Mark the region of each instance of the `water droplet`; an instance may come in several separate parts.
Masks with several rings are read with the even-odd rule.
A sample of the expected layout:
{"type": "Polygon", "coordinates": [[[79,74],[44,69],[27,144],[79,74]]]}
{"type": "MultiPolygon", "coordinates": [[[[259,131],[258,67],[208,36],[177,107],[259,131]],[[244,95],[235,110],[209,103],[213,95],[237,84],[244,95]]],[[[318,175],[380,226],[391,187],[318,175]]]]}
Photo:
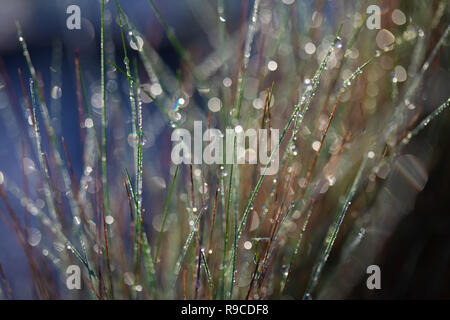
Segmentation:
{"type": "Polygon", "coordinates": [[[130,272],[125,272],[124,275],[124,280],[125,284],[129,285],[127,286],[132,286],[135,280],[135,279],[134,275],[130,272]]]}
{"type": "Polygon", "coordinates": [[[238,134],[243,132],[243,127],[240,125],[236,125],[234,129],[235,133],[236,133],[238,134]]]}
{"type": "Polygon", "coordinates": [[[212,98],[208,100],[208,107],[211,112],[217,112],[221,110],[222,104],[221,100],[217,97],[212,97],[212,98]]]}
{"type": "Polygon", "coordinates": [[[90,118],[86,118],[84,124],[85,127],[88,128],[92,128],[93,126],[93,120],[90,118]]]}
{"type": "Polygon", "coordinates": [[[314,141],[312,144],[312,147],[314,151],[318,151],[321,145],[320,141],[316,141],[318,140],[314,141]]]}
{"type": "Polygon", "coordinates": [[[232,79],[228,78],[230,77],[226,77],[222,80],[224,81],[222,82],[225,87],[230,87],[232,84],[232,79]]]}
{"type": "Polygon", "coordinates": [[[305,52],[310,55],[314,54],[316,51],[316,47],[312,42],[308,42],[308,44],[307,42],[304,48],[305,52]]]}
{"type": "Polygon", "coordinates": [[[136,144],[137,146],[138,138],[136,133],[133,132],[128,135],[127,141],[130,146],[130,147],[134,147],[136,144]]]}
{"type": "Polygon", "coordinates": [[[383,50],[390,50],[391,45],[395,42],[395,37],[390,31],[385,29],[381,29],[378,33],[376,37],[376,42],[378,47],[383,50]]]}
{"type": "Polygon", "coordinates": [[[396,10],[393,10],[391,17],[394,23],[398,25],[402,25],[406,23],[406,17],[404,13],[400,10],[398,9],[394,9],[396,10]]]}
{"type": "Polygon", "coordinates": [[[277,70],[278,66],[277,62],[273,60],[272,60],[270,61],[269,61],[267,66],[270,71],[274,71],[277,70]]]}
{"type": "Polygon", "coordinates": [[[163,92],[161,85],[158,83],[153,83],[150,87],[150,91],[153,96],[158,96],[162,94],[163,92]]]}

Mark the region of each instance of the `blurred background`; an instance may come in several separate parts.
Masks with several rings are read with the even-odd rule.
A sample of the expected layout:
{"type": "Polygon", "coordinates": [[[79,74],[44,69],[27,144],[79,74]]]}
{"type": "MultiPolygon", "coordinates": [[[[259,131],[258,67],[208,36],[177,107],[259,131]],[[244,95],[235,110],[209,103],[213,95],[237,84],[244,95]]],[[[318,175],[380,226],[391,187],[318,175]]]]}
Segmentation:
{"type": "MultiPolygon", "coordinates": [[[[376,225],[371,225],[372,231],[350,257],[331,254],[327,268],[331,269],[323,283],[331,288],[320,294],[320,298],[339,299],[395,299],[450,298],[450,205],[448,198],[450,191],[450,114],[446,112],[423,131],[408,148],[386,184],[386,190],[381,193],[381,204],[374,204],[372,214],[382,215],[376,225]],[[382,290],[367,291],[365,274],[358,271],[368,260],[380,266],[382,273],[382,290]]],[[[28,70],[19,44],[15,22],[20,22],[34,64],[42,79],[53,122],[70,147],[70,152],[76,177],[82,174],[82,150],[78,118],[74,61],[77,48],[95,113],[100,114],[97,92],[100,84],[99,52],[100,10],[99,1],[87,0],[0,0],[0,155],[0,170],[18,185],[22,185],[21,148],[26,124],[19,106],[24,103],[17,69],[28,70]],[[81,30],[67,30],[66,25],[66,7],[76,3],[81,9],[81,30]]],[[[155,3],[197,65],[204,61],[214,50],[214,38],[218,35],[208,29],[208,20],[216,17],[216,0],[160,0],[155,3]]],[[[146,0],[119,1],[123,9],[134,26],[156,50],[167,66],[176,72],[181,64],[163,29],[146,0]]],[[[332,35],[340,21],[347,17],[347,13],[366,8],[347,0],[345,6],[338,1],[275,0],[293,9],[299,31],[306,25],[317,23],[310,13],[321,12],[321,34],[332,35]]],[[[0,220],[0,260],[16,298],[33,299],[29,268],[22,250],[5,224],[0,220]]],[[[450,76],[449,44],[448,39],[425,77],[420,90],[422,109],[426,115],[448,97],[450,76]]],[[[166,159],[170,154],[170,137],[167,125],[159,112],[148,111],[152,116],[146,134],[145,155],[157,154],[166,159]]],[[[123,62],[121,40],[113,1],[108,1],[105,19],[110,30],[106,52],[119,63],[123,62]]],[[[424,5],[422,1],[374,1],[383,9],[382,28],[393,26],[390,16],[395,8],[402,8],[407,19],[413,15],[415,19],[424,5]]],[[[238,32],[242,15],[247,19],[249,9],[241,15],[242,7],[251,6],[253,1],[226,0],[227,31],[231,36],[238,32]]],[[[150,160],[153,167],[149,166],[148,180],[155,186],[162,185],[165,190],[169,169],[163,165],[164,161],[150,160]]],[[[439,24],[429,36],[429,42],[424,49],[427,57],[449,23],[449,9],[447,5],[439,24]]],[[[107,83],[109,88],[121,96],[121,101],[127,101],[127,83],[122,75],[107,83]]],[[[298,268],[292,278],[309,277],[310,263],[298,268]]],[[[112,123],[115,139],[123,139],[130,133],[112,123]]],[[[425,14],[414,21],[425,29],[431,18],[425,14]]],[[[117,108],[130,123],[127,108],[118,101],[117,108]]],[[[145,199],[155,207],[160,194],[156,192],[145,199]]],[[[431,13],[438,9],[440,1],[427,1],[431,13]]],[[[36,168],[32,160],[27,158],[27,167],[31,174],[36,168]]],[[[130,149],[113,150],[129,158],[130,149]]],[[[152,93],[158,92],[158,88],[149,87],[152,93]]],[[[295,280],[290,289],[295,292],[295,280]]],[[[201,110],[206,107],[199,102],[201,110]]],[[[360,47],[361,56],[364,49],[360,47]]]]}

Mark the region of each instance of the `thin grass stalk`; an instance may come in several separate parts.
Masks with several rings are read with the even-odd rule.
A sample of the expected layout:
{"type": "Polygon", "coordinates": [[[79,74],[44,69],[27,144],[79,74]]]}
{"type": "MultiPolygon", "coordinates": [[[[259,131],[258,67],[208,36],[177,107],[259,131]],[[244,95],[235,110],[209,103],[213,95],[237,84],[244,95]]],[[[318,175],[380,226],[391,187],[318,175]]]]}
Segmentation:
{"type": "Polygon", "coordinates": [[[157,262],[160,249],[164,230],[168,214],[170,204],[174,188],[177,175],[179,169],[179,165],[177,165],[175,171],[172,181],[167,200],[166,201],[165,208],[163,214],[161,226],[158,237],[155,251],[154,262],[155,263],[157,262]]]}
{"type": "Polygon", "coordinates": [[[208,252],[211,248],[213,238],[213,234],[216,216],[216,211],[218,203],[218,197],[220,186],[220,167],[217,167],[216,186],[215,196],[214,198],[213,211],[211,220],[210,225],[210,234],[208,244],[208,252]]]}
{"type": "Polygon", "coordinates": [[[180,272],[184,258],[191,243],[198,229],[198,224],[204,212],[204,208],[202,208],[199,213],[195,220],[191,230],[185,242],[181,252],[175,266],[175,268],[171,278],[172,278],[171,283],[171,288],[174,288],[180,272]]]}
{"type": "Polygon", "coordinates": [[[251,54],[251,48],[255,33],[256,29],[256,25],[258,16],[258,11],[261,0],[255,0],[253,8],[251,17],[251,21],[248,27],[247,35],[245,43],[244,54],[241,63],[241,68],[239,78],[239,86],[235,110],[235,115],[236,119],[240,120],[240,115],[242,103],[243,94],[245,81],[245,76],[248,64],[251,54]]]}
{"type": "Polygon", "coordinates": [[[14,298],[11,287],[3,270],[2,264],[0,262],[0,279],[3,283],[3,287],[5,288],[7,298],[10,300],[13,300],[14,298]]]}
{"type": "Polygon", "coordinates": [[[206,257],[205,256],[204,249],[202,249],[200,250],[201,254],[201,257],[207,278],[208,283],[211,288],[214,288],[213,281],[213,280],[210,273],[206,257]]]}
{"type": "Polygon", "coordinates": [[[233,172],[234,166],[233,163],[230,167],[230,174],[228,187],[227,194],[226,202],[225,225],[225,230],[223,248],[222,271],[222,282],[221,295],[221,299],[225,299],[225,280],[227,268],[226,264],[227,258],[228,243],[229,233],[229,211],[231,204],[231,199],[233,172]]]}
{"type": "Polygon", "coordinates": [[[298,253],[304,233],[308,224],[312,212],[313,206],[314,205],[310,205],[303,223],[298,236],[293,250],[290,257],[289,262],[287,265],[287,271],[283,273],[281,282],[280,283],[280,289],[279,293],[282,294],[284,293],[289,276],[291,272],[292,267],[295,257],[298,253]]]}
{"type": "MultiPolygon", "coordinates": [[[[50,139],[51,145],[53,148],[54,159],[61,175],[69,201],[69,203],[72,213],[75,217],[79,217],[80,214],[73,195],[70,189],[70,180],[68,172],[64,165],[58,149],[58,144],[52,127],[48,110],[43,96],[42,91],[39,87],[37,74],[32,62],[25,40],[22,34],[22,30],[20,24],[16,21],[16,27],[19,38],[19,40],[32,80],[32,87],[35,91],[39,101],[41,113],[43,118],[46,130],[50,139]]],[[[52,212],[56,215],[56,211],[52,212]]],[[[36,121],[36,115],[34,117],[36,121]]]]}
{"type": "Polygon", "coordinates": [[[366,166],[367,160],[367,156],[364,156],[355,178],[351,187],[344,201],[342,208],[338,210],[337,216],[333,224],[330,228],[327,236],[324,241],[322,249],[318,260],[315,265],[306,289],[304,294],[303,299],[311,299],[311,295],[316,286],[321,274],[322,270],[326,263],[332,248],[337,236],[339,230],[347,211],[351,204],[356,194],[362,179],[362,174],[366,166]]]}

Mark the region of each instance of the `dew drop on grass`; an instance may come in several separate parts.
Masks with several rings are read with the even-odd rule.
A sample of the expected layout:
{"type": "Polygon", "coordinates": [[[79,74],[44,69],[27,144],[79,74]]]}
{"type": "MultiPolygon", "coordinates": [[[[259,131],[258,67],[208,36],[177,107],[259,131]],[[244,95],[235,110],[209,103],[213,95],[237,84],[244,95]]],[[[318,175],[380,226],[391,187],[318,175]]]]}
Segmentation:
{"type": "Polygon", "coordinates": [[[393,10],[393,11],[391,16],[394,23],[398,25],[402,25],[406,23],[406,17],[404,13],[400,10],[398,9],[393,10]]]}
{"type": "Polygon", "coordinates": [[[304,299],[307,300],[313,300],[312,296],[310,295],[312,294],[307,293],[306,295],[305,293],[304,299]]]}
{"type": "Polygon", "coordinates": [[[327,177],[329,186],[333,186],[336,182],[336,177],[335,177],[331,175],[330,175],[327,177]]]}
{"type": "Polygon", "coordinates": [[[105,220],[106,224],[110,225],[114,223],[114,218],[110,215],[109,215],[105,217],[105,220]]]}
{"type": "Polygon", "coordinates": [[[52,90],[51,91],[51,95],[52,99],[56,100],[60,98],[61,98],[62,94],[62,89],[58,86],[53,86],[52,90]]]}
{"type": "Polygon", "coordinates": [[[270,71],[274,71],[277,70],[278,66],[277,62],[273,60],[272,60],[270,61],[269,61],[267,66],[270,71]]]}
{"type": "Polygon", "coordinates": [[[244,243],[244,247],[246,250],[250,250],[252,247],[252,243],[249,241],[245,241],[244,243]]]}
{"type": "Polygon", "coordinates": [[[343,44],[342,39],[339,37],[337,37],[335,43],[334,47],[338,49],[342,48],[343,44]]]}
{"type": "Polygon", "coordinates": [[[130,133],[128,136],[127,141],[130,147],[134,147],[136,145],[137,141],[137,137],[136,133],[130,133]]]}
{"type": "Polygon", "coordinates": [[[90,118],[86,118],[84,124],[85,127],[88,128],[92,128],[93,126],[93,120],[90,118]]]}
{"type": "Polygon", "coordinates": [[[310,55],[314,54],[316,51],[316,47],[312,42],[308,42],[308,44],[307,42],[304,48],[305,52],[310,55]]]}
{"type": "Polygon", "coordinates": [[[243,127],[240,125],[236,125],[234,129],[235,133],[239,134],[243,132],[243,127]]]}
{"type": "Polygon", "coordinates": [[[227,77],[223,79],[223,82],[222,82],[225,87],[230,87],[232,84],[232,79],[231,79],[228,77],[227,77]]]}
{"type": "Polygon", "coordinates": [[[37,246],[40,242],[42,238],[41,232],[38,229],[34,228],[30,228],[28,231],[28,242],[30,246],[37,246]]]}
{"type": "Polygon", "coordinates": [[[143,47],[144,43],[142,38],[139,36],[134,36],[136,37],[132,37],[132,39],[130,41],[130,47],[133,49],[137,51],[141,51],[143,47]]]}
{"type": "Polygon", "coordinates": [[[264,101],[262,99],[258,98],[257,98],[253,100],[252,104],[255,109],[263,109],[264,107],[264,101]]]}
{"type": "Polygon", "coordinates": [[[317,140],[312,143],[312,148],[314,151],[318,151],[320,147],[320,141],[317,141],[317,140]]]}
{"type": "Polygon", "coordinates": [[[153,96],[157,96],[161,95],[163,91],[162,92],[162,88],[160,84],[158,83],[153,83],[150,87],[150,91],[153,96]]]}

